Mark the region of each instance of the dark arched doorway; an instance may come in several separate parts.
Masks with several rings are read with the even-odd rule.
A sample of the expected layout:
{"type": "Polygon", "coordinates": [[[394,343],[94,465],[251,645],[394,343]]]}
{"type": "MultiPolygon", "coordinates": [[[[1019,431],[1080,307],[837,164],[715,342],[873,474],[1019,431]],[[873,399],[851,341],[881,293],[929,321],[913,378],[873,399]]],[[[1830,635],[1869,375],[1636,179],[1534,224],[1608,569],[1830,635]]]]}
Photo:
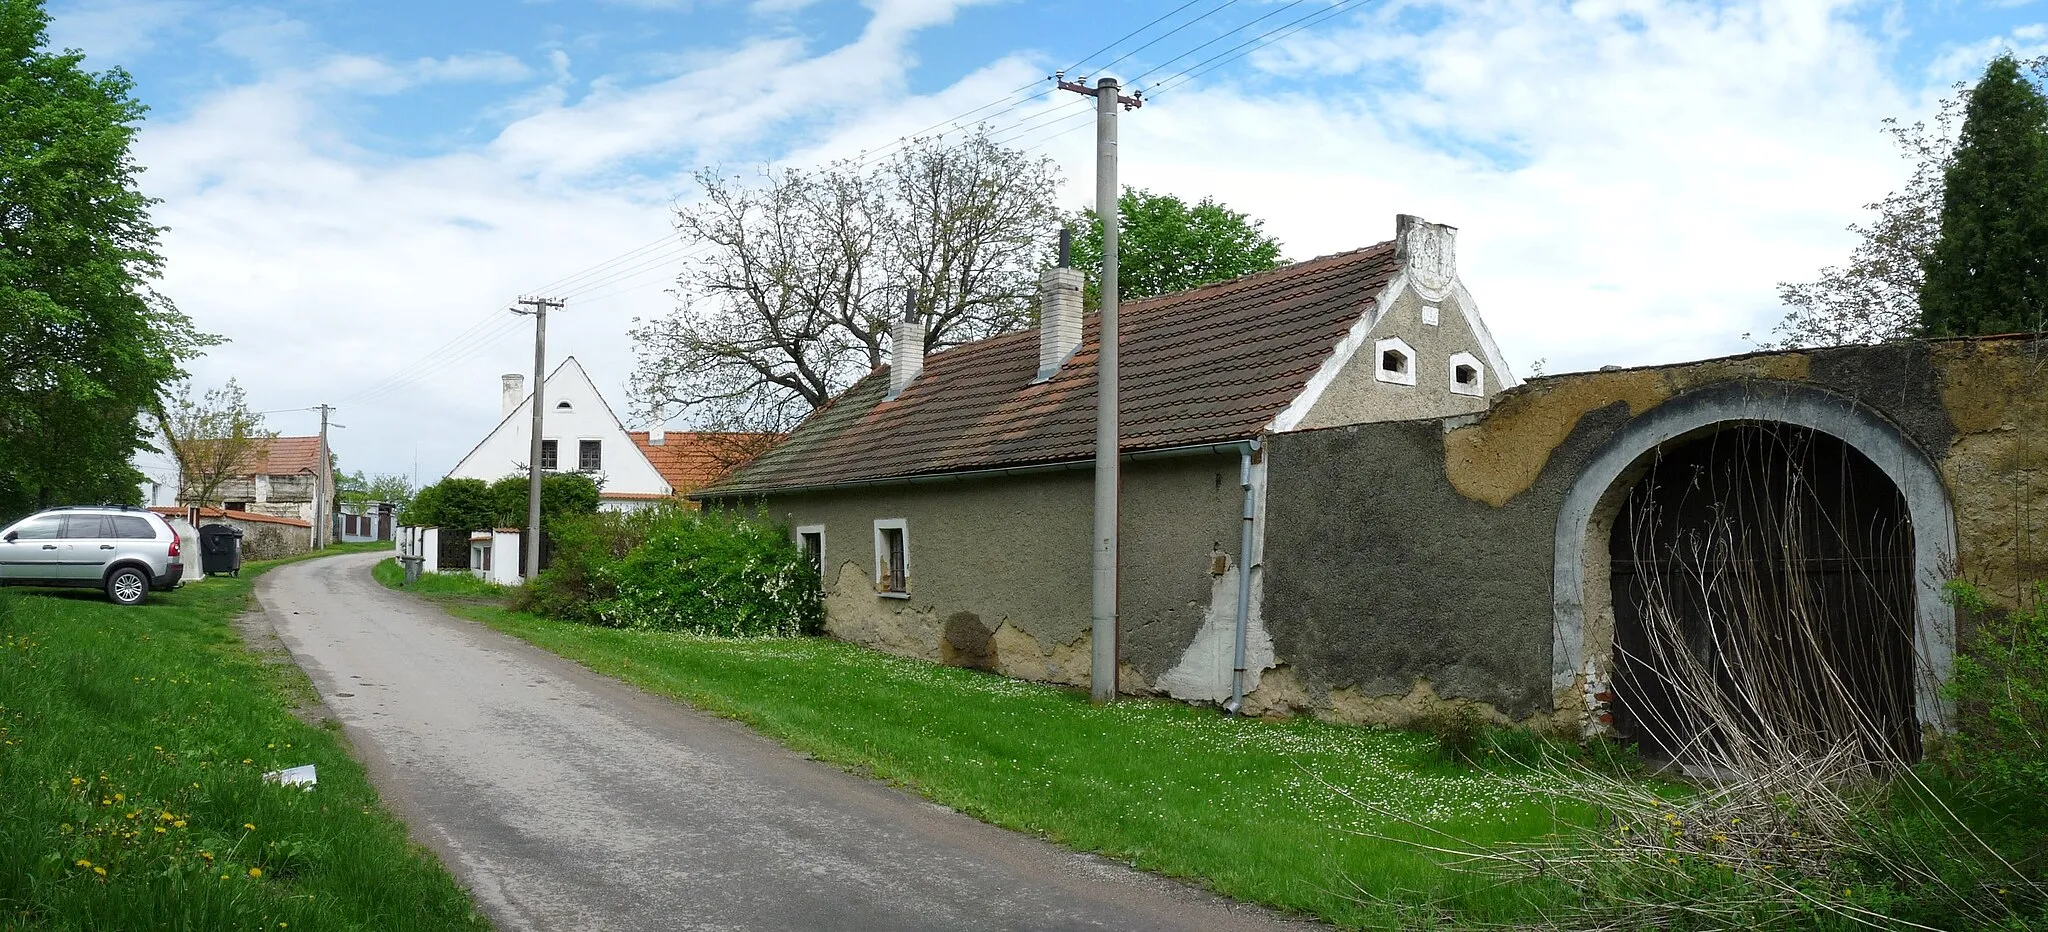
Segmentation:
{"type": "Polygon", "coordinates": [[[1876,761],[1917,760],[1920,734],[1914,703],[1913,533],[1905,501],[1890,478],[1864,455],[1831,435],[1784,423],[1730,424],[1665,443],[1649,454],[1614,523],[1609,550],[1614,616],[1613,727],[1653,758],[1716,761],[1734,745],[1773,753],[1820,754],[1852,741],[1876,761]]]}

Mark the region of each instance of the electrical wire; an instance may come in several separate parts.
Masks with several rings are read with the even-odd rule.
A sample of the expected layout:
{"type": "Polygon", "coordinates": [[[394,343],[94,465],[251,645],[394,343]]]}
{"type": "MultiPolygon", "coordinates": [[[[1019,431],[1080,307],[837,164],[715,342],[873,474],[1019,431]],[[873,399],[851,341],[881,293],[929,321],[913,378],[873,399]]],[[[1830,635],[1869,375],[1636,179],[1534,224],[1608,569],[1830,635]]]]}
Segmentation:
{"type": "Polygon", "coordinates": [[[1196,64],[1188,71],[1162,84],[1154,93],[1175,89],[1230,62],[1330,19],[1350,6],[1355,0],[1338,0],[1328,8],[1312,12],[1196,64]]]}

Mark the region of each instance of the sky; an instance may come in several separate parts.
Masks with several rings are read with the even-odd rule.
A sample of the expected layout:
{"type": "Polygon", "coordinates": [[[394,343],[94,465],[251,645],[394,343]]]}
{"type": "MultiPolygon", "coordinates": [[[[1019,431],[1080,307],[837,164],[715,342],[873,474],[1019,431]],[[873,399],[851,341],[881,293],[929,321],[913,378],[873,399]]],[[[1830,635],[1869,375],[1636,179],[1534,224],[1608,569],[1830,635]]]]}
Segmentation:
{"type": "Polygon", "coordinates": [[[566,297],[548,332],[549,365],[576,355],[628,424],[632,321],[666,314],[694,251],[670,227],[700,168],[735,174],[856,157],[966,114],[1061,167],[1063,207],[1087,205],[1095,184],[1088,101],[1046,89],[1050,73],[1115,74],[1149,96],[1121,125],[1123,183],[1222,203],[1261,219],[1294,261],[1390,239],[1399,212],[1459,227],[1458,270],[1517,375],[1668,362],[1745,352],[1783,316],[1776,286],[1845,259],[1864,206],[1903,184],[1909,168],[1882,131],[1885,118],[1919,119],[2002,49],[2026,56],[2048,51],[2048,0],[1876,3],[1821,0],[1095,0],[433,0],[50,0],[52,44],[84,51],[88,68],[125,68],[150,111],[134,145],[168,262],[160,288],[201,327],[229,339],[189,368],[200,389],[236,379],[273,430],[312,433],[314,404],[334,404],[341,469],[439,478],[500,419],[499,375],[532,370],[531,322],[506,311],[521,294],[566,297]]]}

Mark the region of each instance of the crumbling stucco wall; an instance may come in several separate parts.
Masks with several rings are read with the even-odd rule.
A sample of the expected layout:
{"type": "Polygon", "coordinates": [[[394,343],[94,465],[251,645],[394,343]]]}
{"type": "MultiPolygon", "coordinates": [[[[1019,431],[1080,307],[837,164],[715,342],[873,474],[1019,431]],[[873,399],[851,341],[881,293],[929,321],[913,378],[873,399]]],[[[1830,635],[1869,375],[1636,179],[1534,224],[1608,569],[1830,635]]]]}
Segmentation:
{"type": "MultiPolygon", "coordinates": [[[[1994,338],[1751,355],[1670,366],[1573,374],[1537,380],[1500,396],[1491,412],[1471,418],[1359,425],[1280,434],[1270,439],[1264,610],[1280,666],[1250,698],[1250,707],[1357,721],[1408,723],[1445,702],[1473,703],[1492,719],[1579,725],[1597,712],[1597,682],[1556,690],[1552,676],[1554,537],[1563,500],[1588,463],[1634,420],[1688,393],[1747,385],[1767,399],[1771,386],[1810,386],[1847,401],[1896,430],[1937,469],[1954,514],[1955,550],[1949,570],[2009,602],[2048,572],[2048,376],[2048,348],[2033,340],[1994,338]]],[[[1585,639],[1588,656],[1611,648],[1612,617],[1604,563],[1612,510],[1593,514],[1585,550],[1585,639]]],[[[1609,498],[1618,498],[1635,477],[1624,472],[1609,498]]]]}
{"type": "MultiPolygon", "coordinates": [[[[1090,675],[1092,472],[1078,469],[767,496],[762,502],[770,516],[794,527],[823,525],[826,631],[836,637],[892,653],[1047,682],[1086,686],[1090,675]],[[903,518],[908,550],[908,599],[876,593],[874,520],[903,518]]],[[[1217,586],[1217,575],[1235,573],[1241,516],[1238,456],[1228,452],[1127,462],[1122,472],[1121,565],[1122,690],[1149,693],[1158,679],[1181,664],[1218,597],[1235,604],[1235,585],[1217,586]]]]}

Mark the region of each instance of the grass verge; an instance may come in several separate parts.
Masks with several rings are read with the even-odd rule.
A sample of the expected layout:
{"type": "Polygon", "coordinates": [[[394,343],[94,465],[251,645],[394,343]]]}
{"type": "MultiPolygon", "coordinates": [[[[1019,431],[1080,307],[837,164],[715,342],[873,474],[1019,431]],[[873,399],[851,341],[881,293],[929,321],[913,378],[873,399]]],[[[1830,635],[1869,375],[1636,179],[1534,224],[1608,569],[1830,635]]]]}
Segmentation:
{"type": "MultiPolygon", "coordinates": [[[[1353,926],[1382,927],[1437,907],[1452,921],[1493,922],[1524,918],[1551,892],[1537,883],[1506,887],[1444,867],[1405,840],[1439,842],[1408,819],[1480,844],[1541,837],[1561,826],[1549,800],[1513,789],[1503,777],[1444,762],[1426,735],[1336,726],[1306,719],[1272,722],[1233,719],[1178,703],[1138,700],[1097,708],[1080,692],[899,658],[823,638],[731,640],[599,627],[549,620],[461,594],[433,597],[454,612],[648,690],[732,718],[824,760],[897,783],[977,818],[1170,876],[1192,879],[1226,895],[1353,926]]],[[[394,589],[403,575],[388,561],[375,575],[394,589]]]]}
{"type": "MultiPolygon", "coordinates": [[[[380,806],[374,790],[338,735],[294,717],[292,695],[307,695],[303,674],[289,664],[266,664],[246,650],[232,622],[249,604],[254,579],[279,562],[247,564],[240,578],[215,577],[124,609],[86,591],[0,590],[0,928],[358,930],[488,929],[467,896],[432,856],[409,842],[403,826],[380,806]],[[315,764],[320,782],[309,792],[264,782],[264,771],[315,764]]],[[[377,545],[348,545],[293,559],[377,549],[377,545]]]]}

